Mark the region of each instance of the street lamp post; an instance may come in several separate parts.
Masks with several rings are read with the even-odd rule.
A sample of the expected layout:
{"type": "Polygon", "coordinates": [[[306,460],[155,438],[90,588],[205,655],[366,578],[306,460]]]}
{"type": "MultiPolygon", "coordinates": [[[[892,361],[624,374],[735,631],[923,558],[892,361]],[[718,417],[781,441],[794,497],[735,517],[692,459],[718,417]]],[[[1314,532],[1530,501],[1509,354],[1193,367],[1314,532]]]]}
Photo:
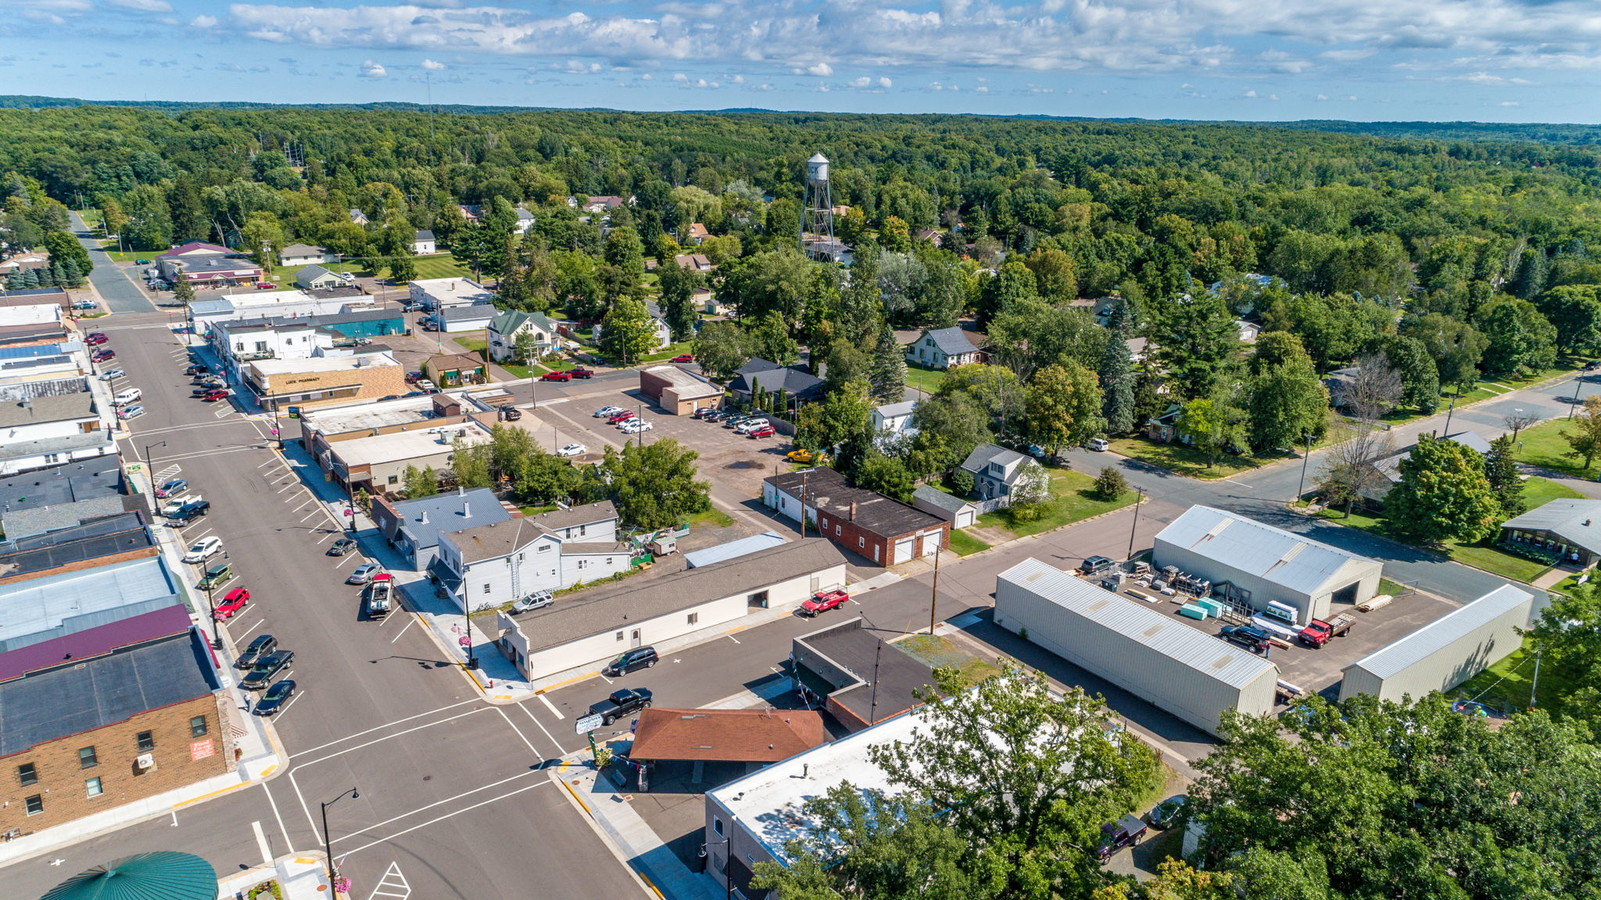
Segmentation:
{"type": "Polygon", "coordinates": [[[327,868],[329,880],[329,889],[333,892],[337,874],[331,849],[331,841],[327,821],[327,808],[342,799],[347,795],[354,799],[359,797],[359,792],[355,786],[329,801],[320,803],[327,868]]]}
{"type": "MultiPolygon", "coordinates": [[[[725,883],[725,899],[732,900],[732,881],[731,848],[730,838],[725,838],[711,843],[724,845],[724,859],[723,876],[725,883]]],[[[707,848],[703,845],[703,853],[707,848]]]]}
{"type": "Polygon", "coordinates": [[[1304,482],[1310,456],[1312,441],[1312,436],[1307,433],[1304,437],[1306,444],[1306,450],[1303,456],[1303,464],[1295,500],[1299,501],[1303,495],[1304,489],[1304,482]]]}
{"type": "Polygon", "coordinates": [[[147,475],[150,482],[151,499],[153,507],[157,505],[155,496],[156,484],[155,479],[156,475],[151,450],[155,447],[165,447],[168,442],[164,441],[154,442],[144,445],[144,456],[145,464],[148,470],[147,475]]]}

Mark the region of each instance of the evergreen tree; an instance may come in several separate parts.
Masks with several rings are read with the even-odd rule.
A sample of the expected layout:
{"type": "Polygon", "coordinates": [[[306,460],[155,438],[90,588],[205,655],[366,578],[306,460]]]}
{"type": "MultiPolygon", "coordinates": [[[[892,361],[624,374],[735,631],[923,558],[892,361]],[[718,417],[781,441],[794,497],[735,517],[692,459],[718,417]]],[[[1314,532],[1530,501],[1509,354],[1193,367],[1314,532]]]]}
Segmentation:
{"type": "Polygon", "coordinates": [[[186,273],[180,271],[173,285],[174,298],[180,302],[187,304],[195,299],[194,289],[186,273]]]}
{"type": "Polygon", "coordinates": [[[1514,459],[1515,445],[1511,436],[1503,435],[1492,442],[1490,451],[1485,457],[1485,474],[1492,494],[1501,508],[1503,518],[1508,519],[1518,516],[1526,510],[1523,481],[1519,473],[1514,459]]]}
{"type": "Polygon", "coordinates": [[[1170,384],[1182,398],[1208,397],[1219,384],[1235,357],[1238,345],[1238,331],[1226,306],[1220,298],[1207,292],[1197,295],[1175,296],[1152,312],[1151,340],[1154,347],[1154,356],[1168,374],[1170,384]]]}
{"type": "Polygon", "coordinates": [[[1526,248],[1518,261],[1518,265],[1508,291],[1521,299],[1533,301],[1545,290],[1549,275],[1549,264],[1544,251],[1538,248],[1526,248]]]}
{"type": "Polygon", "coordinates": [[[58,287],[64,287],[68,286],[63,266],[60,261],[52,261],[48,269],[48,282],[49,286],[58,287]]]}
{"type": "Polygon", "coordinates": [[[871,396],[874,401],[881,404],[898,402],[904,397],[906,370],[904,352],[890,327],[886,324],[881,330],[870,363],[868,376],[871,386],[871,396]]]}
{"type": "Polygon", "coordinates": [[[1136,374],[1131,353],[1127,344],[1127,331],[1123,329],[1114,329],[1101,358],[1097,373],[1103,395],[1102,415],[1108,433],[1123,434],[1133,430],[1135,423],[1135,394],[1136,374]]]}
{"type": "Polygon", "coordinates": [[[62,264],[63,287],[75,287],[83,283],[83,275],[76,261],[69,257],[62,264]]]}

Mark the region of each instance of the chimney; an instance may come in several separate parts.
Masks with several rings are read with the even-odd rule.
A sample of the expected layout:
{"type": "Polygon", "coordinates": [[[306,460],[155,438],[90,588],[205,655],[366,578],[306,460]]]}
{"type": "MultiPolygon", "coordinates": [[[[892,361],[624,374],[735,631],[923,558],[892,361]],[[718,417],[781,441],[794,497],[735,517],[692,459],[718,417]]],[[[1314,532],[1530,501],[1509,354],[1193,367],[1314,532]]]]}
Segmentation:
{"type": "Polygon", "coordinates": [[[420,524],[428,524],[428,515],[426,509],[421,511],[418,520],[420,524]]]}
{"type": "Polygon", "coordinates": [[[464,502],[463,505],[463,517],[469,519],[472,517],[471,508],[470,503],[464,502]]]}
{"type": "Polygon", "coordinates": [[[849,521],[853,522],[856,513],[857,507],[856,501],[851,501],[849,511],[849,521]]]}

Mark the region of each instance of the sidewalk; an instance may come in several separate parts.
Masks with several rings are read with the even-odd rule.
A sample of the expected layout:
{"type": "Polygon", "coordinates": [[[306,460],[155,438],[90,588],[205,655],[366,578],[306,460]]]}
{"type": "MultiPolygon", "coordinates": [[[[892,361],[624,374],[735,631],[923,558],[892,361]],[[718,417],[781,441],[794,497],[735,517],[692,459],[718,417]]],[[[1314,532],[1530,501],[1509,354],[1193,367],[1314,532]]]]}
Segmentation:
{"type": "MultiPolygon", "coordinates": [[[[328,896],[328,880],[326,876],[326,857],[320,853],[309,855],[294,855],[281,857],[269,865],[262,865],[219,879],[219,898],[244,898],[248,890],[271,880],[276,880],[281,889],[284,900],[325,900],[328,896]]],[[[337,892],[334,896],[338,898],[348,898],[345,892],[337,892]]],[[[262,893],[260,897],[271,897],[272,893],[262,893]]]]}

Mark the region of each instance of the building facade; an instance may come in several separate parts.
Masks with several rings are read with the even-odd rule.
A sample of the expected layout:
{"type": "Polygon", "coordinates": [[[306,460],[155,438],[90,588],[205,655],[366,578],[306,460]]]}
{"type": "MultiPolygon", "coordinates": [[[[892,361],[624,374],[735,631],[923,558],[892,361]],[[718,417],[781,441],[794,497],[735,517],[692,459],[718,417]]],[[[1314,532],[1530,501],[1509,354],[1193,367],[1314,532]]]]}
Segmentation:
{"type": "Polygon", "coordinates": [[[890,566],[933,554],[948,545],[950,522],[876,493],[848,485],[842,476],[832,469],[818,468],[767,477],[763,485],[763,503],[786,517],[799,522],[803,515],[809,526],[839,546],[882,566],[890,566]]]}

